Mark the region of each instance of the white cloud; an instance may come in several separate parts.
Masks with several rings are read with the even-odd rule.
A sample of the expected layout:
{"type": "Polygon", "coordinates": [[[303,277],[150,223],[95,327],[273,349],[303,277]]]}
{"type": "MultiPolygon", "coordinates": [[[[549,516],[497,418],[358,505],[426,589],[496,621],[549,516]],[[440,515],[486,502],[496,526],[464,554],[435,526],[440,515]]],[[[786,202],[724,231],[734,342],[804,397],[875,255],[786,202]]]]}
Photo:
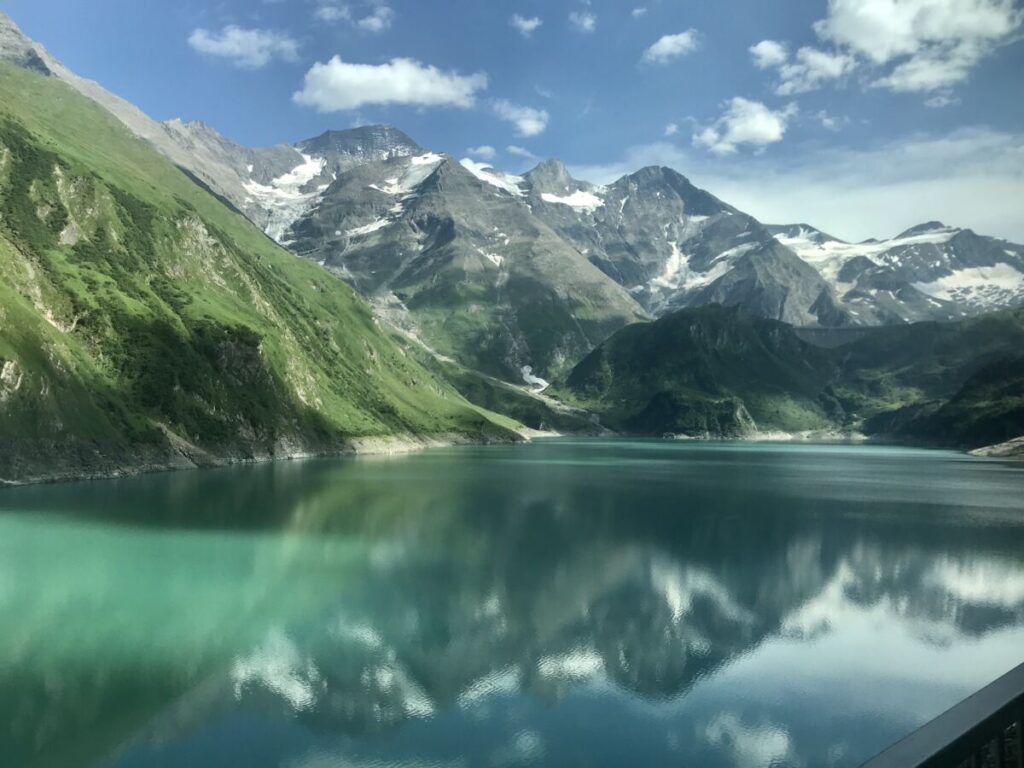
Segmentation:
{"type": "Polygon", "coordinates": [[[979,60],[978,53],[974,46],[961,46],[950,50],[934,49],[926,50],[900,63],[887,75],[876,80],[872,85],[898,92],[930,92],[948,89],[966,80],[971,70],[979,60]]]}
{"type": "Polygon", "coordinates": [[[835,48],[831,51],[803,46],[791,62],[782,43],[770,40],[762,41],[750,49],[755,64],[762,69],[777,69],[781,78],[776,92],[785,95],[815,90],[856,70],[864,72],[873,86],[899,92],[933,93],[939,90],[948,94],[949,89],[966,81],[975,67],[998,47],[1015,39],[1024,23],[1024,11],[1015,0],[829,0],[827,16],[814,24],[814,31],[823,42],[835,48]]]}
{"type": "Polygon", "coordinates": [[[330,23],[341,21],[351,21],[351,10],[347,5],[324,2],[318,5],[314,11],[314,17],[318,20],[330,23]]]}
{"type": "Polygon", "coordinates": [[[500,119],[514,124],[517,135],[525,137],[535,136],[543,132],[547,127],[549,116],[547,111],[514,104],[507,100],[502,99],[494,101],[493,108],[495,113],[500,119]]]}
{"type": "Polygon", "coordinates": [[[819,88],[824,82],[836,80],[851,72],[855,66],[854,57],[840,53],[831,53],[810,47],[803,47],[798,50],[794,61],[782,64],[778,69],[780,82],[775,92],[781,95],[789,95],[808,92],[819,88]]]}
{"type": "Polygon", "coordinates": [[[848,122],[848,118],[832,115],[824,110],[820,110],[815,116],[819,123],[825,128],[831,131],[837,131],[848,122]]]}
{"type": "Polygon", "coordinates": [[[928,108],[942,108],[958,104],[960,103],[960,99],[956,98],[949,94],[940,93],[927,99],[924,103],[928,108]]]}
{"type": "Polygon", "coordinates": [[[699,42],[698,32],[692,28],[681,33],[664,35],[647,49],[643,55],[643,61],[655,64],[664,64],[675,58],[688,54],[697,49],[699,42]]]}
{"type": "Polygon", "coordinates": [[[372,13],[356,21],[356,26],[363,31],[374,33],[380,33],[390,28],[393,22],[395,15],[394,11],[387,5],[378,5],[372,13]]]}
{"type": "Polygon", "coordinates": [[[795,104],[791,104],[779,111],[773,111],[762,103],[739,97],[735,97],[729,101],[725,113],[711,125],[695,133],[693,137],[694,146],[703,147],[718,155],[734,154],[743,145],[759,149],[782,140],[790,119],[796,115],[797,109],[795,104]]]}
{"type": "Polygon", "coordinates": [[[748,49],[753,59],[756,66],[760,69],[767,69],[777,67],[786,63],[788,59],[788,52],[786,46],[782,43],[772,40],[763,40],[748,49]]]}
{"type": "Polygon", "coordinates": [[[664,131],[664,136],[669,137],[676,135],[679,131],[679,127],[677,123],[672,122],[667,124],[664,131]]]}
{"type": "Polygon", "coordinates": [[[903,56],[912,56],[933,48],[942,49],[956,48],[965,43],[991,43],[1007,37],[1024,22],[1024,12],[1017,8],[1014,0],[830,0],[828,16],[815,24],[815,30],[821,38],[846,47],[878,64],[884,64],[903,56]]]}
{"type": "Polygon", "coordinates": [[[223,28],[219,33],[200,28],[194,30],[188,38],[189,45],[194,49],[204,54],[224,58],[236,66],[247,69],[260,69],[276,58],[291,61],[297,60],[298,45],[289,35],[271,30],[247,29],[232,25],[223,28]]]}
{"type": "Polygon", "coordinates": [[[597,22],[597,17],[592,13],[588,11],[572,11],[569,15],[570,24],[579,31],[583,33],[591,33],[595,31],[597,22]]]}
{"type": "Polygon", "coordinates": [[[763,70],[775,69],[780,79],[775,90],[778,95],[790,95],[808,92],[820,88],[825,82],[837,80],[853,71],[856,66],[856,60],[852,55],[840,52],[829,52],[807,46],[800,48],[792,60],[784,43],[772,40],[763,40],[748,49],[756,66],[763,70]]]}
{"type": "Polygon", "coordinates": [[[510,25],[519,31],[522,36],[528,38],[543,24],[542,20],[538,17],[525,18],[517,13],[510,18],[510,25]]]}
{"type": "Polygon", "coordinates": [[[493,146],[487,145],[482,145],[477,147],[469,147],[466,151],[470,156],[477,157],[486,160],[491,160],[496,156],[497,152],[493,146]]]}
{"type": "Polygon", "coordinates": [[[1020,215],[1020,200],[1024,199],[1024,133],[1012,134],[977,126],[940,134],[915,134],[863,149],[816,149],[781,158],[770,155],[732,157],[693,152],[664,141],[630,148],[621,159],[606,164],[571,167],[574,177],[605,184],[646,165],[663,165],[683,170],[699,186],[767,223],[806,221],[841,238],[856,242],[871,237],[889,237],[923,221],[938,220],[1024,243],[1024,220],[1020,215]]]}
{"type": "Polygon", "coordinates": [[[371,104],[403,104],[421,106],[444,106],[471,107],[475,102],[476,92],[487,88],[487,76],[482,73],[463,75],[456,72],[446,72],[411,59],[396,58],[387,63],[378,65],[348,63],[336,55],[327,62],[315,63],[306,74],[303,88],[292,96],[296,103],[317,108],[321,112],[348,110],[371,104]]]}
{"type": "Polygon", "coordinates": [[[537,156],[529,150],[523,147],[515,145],[510,145],[505,148],[508,154],[530,160],[538,160],[537,156]]]}
{"type": "Polygon", "coordinates": [[[648,11],[647,7],[641,6],[639,7],[634,7],[631,12],[632,18],[638,18],[642,17],[646,15],[648,11]]]}

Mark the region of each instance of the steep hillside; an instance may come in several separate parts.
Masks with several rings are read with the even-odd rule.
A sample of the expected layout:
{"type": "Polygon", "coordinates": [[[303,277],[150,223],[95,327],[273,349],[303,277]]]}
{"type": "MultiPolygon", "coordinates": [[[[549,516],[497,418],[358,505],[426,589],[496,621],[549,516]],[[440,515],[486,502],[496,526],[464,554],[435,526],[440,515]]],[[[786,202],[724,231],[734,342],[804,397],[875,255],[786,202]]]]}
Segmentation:
{"type": "Polygon", "coordinates": [[[348,449],[368,439],[435,434],[504,438],[510,435],[400,351],[350,289],[324,271],[284,251],[202,189],[97,106],[54,79],[0,63],[0,437],[0,479],[42,478],[348,449]]]}
{"type": "Polygon", "coordinates": [[[612,337],[577,365],[565,381],[561,391],[597,412],[608,426],[631,433],[660,435],[666,433],[735,436],[760,429],[824,429],[843,418],[833,398],[826,397],[829,383],[835,376],[836,364],[830,353],[803,342],[783,323],[750,317],[735,308],[711,306],[671,313],[650,324],[630,326],[612,337]]]}
{"type": "Polygon", "coordinates": [[[576,366],[558,389],[568,400],[594,409],[608,426],[632,433],[732,436],[763,431],[863,430],[868,433],[972,447],[1008,439],[1024,429],[1021,419],[1022,384],[1019,352],[1024,346],[1024,310],[1008,311],[956,323],[926,323],[866,329],[860,338],[848,344],[827,348],[808,344],[792,326],[713,306],[671,313],[651,324],[632,326],[616,334],[576,366]]]}

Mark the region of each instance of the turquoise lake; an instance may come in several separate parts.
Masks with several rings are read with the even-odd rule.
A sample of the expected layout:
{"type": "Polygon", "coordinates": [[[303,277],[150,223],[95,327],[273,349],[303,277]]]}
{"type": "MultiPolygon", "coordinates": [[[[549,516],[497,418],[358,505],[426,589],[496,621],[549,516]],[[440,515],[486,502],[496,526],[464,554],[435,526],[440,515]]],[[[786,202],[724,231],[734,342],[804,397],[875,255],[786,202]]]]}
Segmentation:
{"type": "Polygon", "coordinates": [[[555,439],[525,445],[440,449],[403,457],[308,461],[0,491],[0,765],[13,768],[101,766],[105,768],[470,768],[477,766],[855,766],[1024,660],[1024,466],[951,453],[894,447],[555,439]]]}

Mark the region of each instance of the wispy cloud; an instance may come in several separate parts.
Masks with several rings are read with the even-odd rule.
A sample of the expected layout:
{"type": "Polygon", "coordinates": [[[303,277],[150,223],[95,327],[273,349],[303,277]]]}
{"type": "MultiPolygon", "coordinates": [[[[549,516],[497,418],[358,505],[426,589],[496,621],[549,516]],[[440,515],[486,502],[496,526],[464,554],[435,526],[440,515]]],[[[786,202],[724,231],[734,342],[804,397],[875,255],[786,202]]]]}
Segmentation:
{"type": "Polygon", "coordinates": [[[523,158],[529,160],[536,160],[540,158],[529,150],[523,147],[515,145],[510,145],[506,147],[506,152],[511,155],[523,158]]]}
{"type": "Polygon", "coordinates": [[[543,132],[547,127],[549,119],[548,111],[515,104],[507,100],[501,99],[493,102],[493,110],[499,118],[514,125],[517,135],[525,137],[535,136],[543,132]]]}
{"type": "Polygon", "coordinates": [[[523,37],[528,38],[544,23],[539,17],[526,18],[518,14],[514,14],[510,20],[510,25],[518,31],[523,37]]]}
{"type": "Polygon", "coordinates": [[[258,29],[248,29],[229,24],[219,32],[200,28],[193,30],[188,39],[188,44],[197,51],[206,55],[225,59],[235,66],[246,69],[260,69],[275,59],[295,61],[298,55],[298,43],[285,33],[272,30],[258,29]]]}
{"type": "Polygon", "coordinates": [[[592,33],[596,30],[597,22],[597,18],[595,14],[589,11],[574,11],[569,13],[569,21],[571,26],[581,33],[592,33]]]}
{"type": "Polygon", "coordinates": [[[493,146],[487,145],[482,145],[480,146],[467,148],[466,153],[471,156],[485,160],[491,160],[496,156],[497,151],[493,146]]]}

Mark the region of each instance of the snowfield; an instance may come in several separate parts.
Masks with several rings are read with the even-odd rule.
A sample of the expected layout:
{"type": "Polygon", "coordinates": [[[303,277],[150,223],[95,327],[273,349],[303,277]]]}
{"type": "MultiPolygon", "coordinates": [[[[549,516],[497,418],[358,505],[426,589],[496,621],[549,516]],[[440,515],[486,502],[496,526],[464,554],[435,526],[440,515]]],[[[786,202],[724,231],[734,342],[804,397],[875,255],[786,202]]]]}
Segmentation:
{"type": "Polygon", "coordinates": [[[1024,297],[1024,274],[1008,264],[997,264],[991,267],[980,267],[959,270],[929,283],[914,283],[913,287],[931,297],[944,300],[980,304],[1006,303],[1024,297]]]}
{"type": "Polygon", "coordinates": [[[582,190],[580,190],[566,196],[560,196],[549,193],[541,193],[542,200],[548,203],[565,205],[575,209],[589,212],[593,212],[604,205],[604,201],[595,194],[582,190]]]}
{"type": "Polygon", "coordinates": [[[265,208],[268,214],[268,220],[264,227],[265,233],[278,242],[283,242],[285,234],[294,222],[306,214],[314,205],[329,185],[325,183],[308,192],[302,189],[323,173],[326,163],[325,159],[302,154],[302,163],[287,173],[272,180],[268,186],[250,179],[243,186],[252,200],[265,208]]]}
{"type": "Polygon", "coordinates": [[[460,164],[478,179],[487,183],[498,189],[516,197],[523,197],[525,193],[520,185],[525,181],[521,177],[503,173],[486,164],[476,162],[471,159],[461,159],[460,164]]]}

